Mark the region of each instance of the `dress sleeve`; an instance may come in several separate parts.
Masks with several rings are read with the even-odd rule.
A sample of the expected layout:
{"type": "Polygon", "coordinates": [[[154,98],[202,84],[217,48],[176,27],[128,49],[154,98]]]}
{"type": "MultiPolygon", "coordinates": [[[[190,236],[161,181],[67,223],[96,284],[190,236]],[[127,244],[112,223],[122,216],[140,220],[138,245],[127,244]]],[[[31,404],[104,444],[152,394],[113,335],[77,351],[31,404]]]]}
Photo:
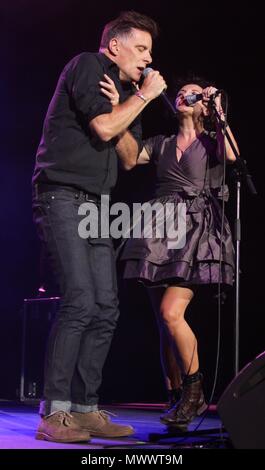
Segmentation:
{"type": "Polygon", "coordinates": [[[151,137],[143,141],[143,145],[145,148],[150,158],[150,161],[153,160],[157,161],[159,157],[161,152],[161,148],[163,141],[165,137],[163,135],[159,135],[157,136],[151,137]]]}

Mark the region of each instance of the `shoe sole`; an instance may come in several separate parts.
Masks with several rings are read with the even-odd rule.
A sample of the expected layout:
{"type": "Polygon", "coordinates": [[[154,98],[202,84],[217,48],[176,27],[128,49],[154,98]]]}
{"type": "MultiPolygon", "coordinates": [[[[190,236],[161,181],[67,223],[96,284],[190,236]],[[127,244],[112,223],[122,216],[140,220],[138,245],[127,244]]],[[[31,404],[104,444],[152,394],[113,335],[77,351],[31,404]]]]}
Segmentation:
{"type": "Polygon", "coordinates": [[[42,433],[38,432],[35,436],[35,439],[38,440],[42,440],[61,443],[65,443],[84,442],[89,442],[90,440],[90,438],[82,439],[78,439],[74,438],[70,439],[56,439],[51,436],[44,433],[42,433]]]}
{"type": "Polygon", "coordinates": [[[124,434],[107,434],[90,431],[89,434],[90,432],[91,437],[95,437],[110,438],[118,438],[127,437],[131,436],[135,434],[135,432],[132,432],[124,434]]]}
{"type": "MultiPolygon", "coordinates": [[[[175,424],[173,423],[175,422],[166,420],[166,418],[161,417],[160,420],[162,423],[167,425],[168,426],[181,429],[182,431],[186,426],[186,429],[188,425],[194,418],[191,419],[188,424],[183,425],[179,424],[175,424]]],[[[197,411],[195,417],[198,416],[199,416],[205,412],[208,407],[208,405],[204,402],[197,411]]]]}

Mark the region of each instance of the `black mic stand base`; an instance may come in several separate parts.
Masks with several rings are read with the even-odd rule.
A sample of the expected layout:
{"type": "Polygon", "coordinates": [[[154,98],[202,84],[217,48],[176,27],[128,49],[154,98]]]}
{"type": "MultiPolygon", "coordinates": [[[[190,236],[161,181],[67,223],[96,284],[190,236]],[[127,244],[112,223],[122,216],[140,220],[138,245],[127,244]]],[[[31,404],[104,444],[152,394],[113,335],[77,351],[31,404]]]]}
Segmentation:
{"type": "Polygon", "coordinates": [[[177,442],[172,443],[172,447],[189,448],[232,448],[232,444],[230,440],[227,435],[225,428],[222,426],[206,429],[190,430],[183,431],[172,427],[161,433],[150,433],[148,437],[149,442],[154,442],[163,441],[166,439],[178,439],[177,442]],[[188,442],[187,439],[194,438],[200,438],[197,440],[193,440],[188,442]],[[202,439],[207,437],[209,435],[209,439],[202,439]],[[224,436],[221,434],[225,434],[224,436]]]}

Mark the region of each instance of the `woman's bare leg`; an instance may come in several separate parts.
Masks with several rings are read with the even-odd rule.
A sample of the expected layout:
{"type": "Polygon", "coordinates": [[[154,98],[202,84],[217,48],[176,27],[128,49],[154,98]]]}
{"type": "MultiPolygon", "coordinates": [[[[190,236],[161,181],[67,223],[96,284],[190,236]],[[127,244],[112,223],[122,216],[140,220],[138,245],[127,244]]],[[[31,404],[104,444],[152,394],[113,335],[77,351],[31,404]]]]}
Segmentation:
{"type": "Polygon", "coordinates": [[[194,295],[192,289],[184,287],[175,286],[171,286],[166,289],[161,300],[160,309],[160,313],[163,320],[176,349],[177,349],[181,364],[183,374],[190,375],[198,371],[199,367],[199,364],[197,348],[197,340],[193,332],[185,319],[184,315],[187,308],[194,295]]]}
{"type": "Polygon", "coordinates": [[[148,289],[148,292],[152,307],[156,317],[159,329],[160,339],[160,357],[166,385],[166,387],[170,395],[170,391],[180,389],[182,381],[181,375],[181,371],[176,358],[177,351],[175,350],[172,339],[169,334],[162,318],[160,314],[160,307],[162,299],[165,293],[166,288],[160,287],[148,289]]]}

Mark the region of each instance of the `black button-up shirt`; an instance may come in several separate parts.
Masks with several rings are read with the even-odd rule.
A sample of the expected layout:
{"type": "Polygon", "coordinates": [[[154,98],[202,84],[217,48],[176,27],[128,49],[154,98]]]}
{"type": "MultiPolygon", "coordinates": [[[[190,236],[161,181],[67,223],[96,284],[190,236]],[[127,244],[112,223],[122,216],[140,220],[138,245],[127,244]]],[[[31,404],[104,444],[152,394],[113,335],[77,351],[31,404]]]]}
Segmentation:
{"type": "MultiPolygon", "coordinates": [[[[109,99],[100,92],[99,80],[104,80],[104,72],[112,78],[119,93],[121,103],[134,92],[131,83],[122,84],[119,79],[119,70],[116,64],[103,54],[86,52],[74,57],[65,67],[61,74],[53,97],[50,103],[44,123],[42,138],[37,151],[36,162],[33,178],[33,184],[40,183],[66,185],[99,195],[108,194],[115,184],[117,179],[117,155],[115,149],[114,139],[109,142],[103,142],[89,130],[89,121],[101,114],[109,113],[113,110],[109,99]]],[[[141,129],[140,116],[134,120],[129,129],[136,140],[140,151],[142,147],[141,138],[141,129]]]]}

